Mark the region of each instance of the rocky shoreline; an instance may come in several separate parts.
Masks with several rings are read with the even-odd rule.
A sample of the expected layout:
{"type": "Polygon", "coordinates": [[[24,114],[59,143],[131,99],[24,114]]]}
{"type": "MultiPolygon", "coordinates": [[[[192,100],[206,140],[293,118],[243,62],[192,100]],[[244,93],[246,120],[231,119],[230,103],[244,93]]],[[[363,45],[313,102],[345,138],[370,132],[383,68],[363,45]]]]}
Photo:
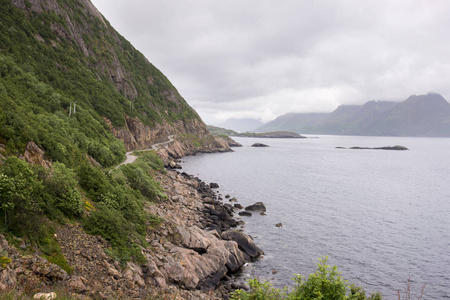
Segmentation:
{"type": "Polygon", "coordinates": [[[169,240],[170,244],[165,244],[167,251],[175,257],[182,258],[184,263],[184,275],[180,276],[178,271],[175,278],[168,267],[161,264],[162,268],[166,271],[169,282],[180,284],[187,289],[199,289],[205,291],[218,288],[225,294],[233,289],[246,287],[244,282],[231,284],[229,275],[236,273],[245,263],[255,260],[264,253],[256,246],[251,238],[241,231],[237,230],[238,226],[243,225],[243,221],[234,218],[235,206],[222,202],[222,197],[214,190],[219,186],[214,183],[208,184],[193,176],[185,173],[171,171],[166,175],[158,178],[170,198],[165,203],[172,207],[166,210],[167,214],[159,210],[151,211],[161,216],[166,220],[159,230],[154,230],[155,240],[166,237],[176,237],[169,240]]]}
{"type": "Polygon", "coordinates": [[[246,263],[255,260],[264,253],[255,245],[250,237],[237,229],[243,222],[234,218],[234,206],[221,200],[219,193],[215,190],[216,184],[208,184],[190,175],[174,170],[168,170],[156,176],[156,179],[166,191],[167,198],[157,203],[146,203],[145,210],[162,218],[162,223],[155,228],[148,230],[147,238],[148,246],[142,246],[141,250],[147,261],[141,264],[129,262],[123,268],[117,260],[110,256],[108,243],[102,237],[87,235],[79,224],[68,224],[60,226],[54,234],[62,253],[73,270],[69,273],[42,257],[41,253],[32,250],[31,245],[24,245],[18,248],[8,243],[4,237],[0,234],[0,251],[11,259],[0,271],[0,291],[15,289],[20,291],[53,292],[56,287],[61,287],[75,298],[82,299],[131,298],[144,298],[157,295],[169,295],[170,299],[226,299],[230,291],[239,288],[247,288],[244,281],[230,281],[230,275],[236,272],[246,263]]]}
{"type": "Polygon", "coordinates": [[[155,179],[164,190],[167,197],[156,203],[145,202],[144,209],[162,220],[155,228],[149,223],[145,245],[139,242],[141,252],[145,258],[145,263],[129,262],[122,266],[116,257],[111,256],[110,245],[101,236],[92,236],[86,233],[79,222],[57,225],[54,237],[69,267],[64,269],[48,260],[34,246],[14,237],[6,238],[0,234],[0,292],[14,290],[19,293],[50,293],[58,289],[77,299],[142,298],[167,296],[171,299],[226,299],[231,291],[239,288],[248,289],[244,281],[230,281],[230,275],[236,272],[245,264],[254,260],[263,255],[263,251],[256,246],[251,238],[241,231],[244,222],[233,214],[244,208],[233,198],[226,202],[217,191],[218,184],[214,183],[207,184],[198,178],[178,170],[182,167],[172,160],[188,154],[230,151],[228,145],[189,152],[182,143],[176,141],[155,150],[165,162],[166,170],[155,175],[155,179]]]}

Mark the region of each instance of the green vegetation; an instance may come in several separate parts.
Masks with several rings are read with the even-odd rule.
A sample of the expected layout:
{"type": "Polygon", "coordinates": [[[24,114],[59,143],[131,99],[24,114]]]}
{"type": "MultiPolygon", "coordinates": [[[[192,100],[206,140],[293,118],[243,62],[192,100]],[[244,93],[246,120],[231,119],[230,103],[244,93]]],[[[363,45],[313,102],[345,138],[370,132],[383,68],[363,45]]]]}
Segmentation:
{"type": "MultiPolygon", "coordinates": [[[[90,14],[81,1],[57,0],[58,10],[32,11],[33,4],[27,2],[27,11],[18,8],[9,0],[0,0],[0,230],[4,235],[22,237],[27,244],[40,249],[46,258],[71,272],[52,233],[59,223],[81,222],[88,233],[102,235],[111,245],[110,253],[123,262],[130,260],[144,262],[140,247],[146,245],[145,237],[148,228],[159,225],[161,219],[145,211],[144,206],[156,201],[163,201],[166,197],[162,189],[153,178],[155,172],[163,172],[163,163],[153,152],[141,153],[136,163],[107,171],[124,160],[125,150],[124,143],[113,136],[109,123],[116,127],[125,127],[125,116],[137,117],[149,127],[157,123],[199,118],[182,98],[166,77],[106,22],[90,14]],[[52,164],[52,169],[29,164],[19,158],[24,152],[30,141],[45,151],[44,159],[52,164]],[[101,166],[92,166],[90,157],[101,166]]],[[[8,263],[8,258],[0,254],[0,264],[8,263]]]]}
{"type": "Polygon", "coordinates": [[[139,262],[145,261],[140,251],[140,245],[146,245],[145,237],[148,229],[158,225],[162,220],[144,210],[145,203],[160,201],[166,198],[161,187],[154,180],[152,174],[163,170],[163,164],[153,151],[142,153],[134,165],[124,165],[109,172],[105,172],[86,163],[74,169],[68,168],[62,163],[53,163],[53,171],[40,166],[31,165],[15,157],[6,158],[0,166],[0,230],[22,237],[38,246],[49,260],[56,263],[70,273],[70,268],[65,261],[53,236],[55,222],[63,223],[72,220],[82,222],[87,232],[104,237],[112,245],[111,254],[122,262],[133,260],[139,262]],[[93,201],[83,199],[84,195],[93,201]]]}
{"type": "Polygon", "coordinates": [[[227,129],[210,125],[207,125],[207,128],[210,133],[217,136],[221,136],[226,135],[224,136],[232,135],[234,136],[239,134],[235,131],[230,129],[227,129]]]}
{"type": "Polygon", "coordinates": [[[250,291],[237,290],[232,294],[231,299],[236,300],[263,300],[267,299],[276,300],[280,299],[303,300],[317,299],[330,300],[378,300],[383,299],[380,293],[375,293],[367,297],[363,289],[354,285],[349,285],[340,275],[336,266],[330,267],[327,263],[327,258],[324,259],[319,259],[318,267],[315,273],[311,274],[306,280],[302,275],[298,275],[294,278],[295,284],[294,288],[290,292],[287,287],[280,289],[274,288],[266,281],[261,282],[255,279],[249,281],[250,291]]]}

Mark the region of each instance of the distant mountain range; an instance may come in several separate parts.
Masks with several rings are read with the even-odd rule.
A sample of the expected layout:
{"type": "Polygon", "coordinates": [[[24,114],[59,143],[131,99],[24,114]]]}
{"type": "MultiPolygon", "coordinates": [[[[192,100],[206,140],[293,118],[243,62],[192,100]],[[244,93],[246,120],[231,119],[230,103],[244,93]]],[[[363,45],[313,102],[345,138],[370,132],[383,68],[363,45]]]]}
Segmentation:
{"type": "Polygon", "coordinates": [[[417,136],[440,137],[450,137],[450,105],[440,94],[429,93],[425,95],[413,95],[402,102],[378,101],[370,101],[362,105],[341,105],[334,111],[330,113],[289,113],[279,117],[257,129],[256,132],[289,131],[305,134],[361,135],[382,136],[417,136]]]}

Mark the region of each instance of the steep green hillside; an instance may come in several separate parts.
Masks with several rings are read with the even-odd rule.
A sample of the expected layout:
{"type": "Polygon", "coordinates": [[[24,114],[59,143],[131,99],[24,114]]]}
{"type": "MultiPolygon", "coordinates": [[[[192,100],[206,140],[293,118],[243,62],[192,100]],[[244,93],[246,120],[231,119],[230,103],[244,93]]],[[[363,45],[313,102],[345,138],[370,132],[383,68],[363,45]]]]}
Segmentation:
{"type": "Polygon", "coordinates": [[[53,229],[59,223],[74,222],[82,224],[89,233],[103,236],[112,245],[111,254],[123,262],[130,260],[143,261],[138,247],[145,244],[146,231],[161,220],[145,211],[145,206],[165,199],[164,192],[153,179],[155,173],[164,172],[163,163],[153,152],[142,154],[138,162],[115,169],[111,168],[125,159],[125,149],[144,148],[154,143],[166,140],[168,135],[180,135],[178,143],[190,144],[182,140],[183,134],[210,141],[208,151],[214,150],[214,138],[207,134],[206,127],[195,112],[179,94],[166,77],[127,41],[115,31],[88,0],[0,0],[0,234],[22,236],[26,245],[37,246],[47,258],[71,271],[59,253],[57,242],[53,237],[53,229]],[[146,140],[139,140],[141,131],[145,133],[146,140]]]}
{"type": "Polygon", "coordinates": [[[0,98],[0,143],[6,144],[7,153],[22,152],[27,142],[31,140],[44,149],[51,159],[70,164],[82,159],[85,151],[105,167],[123,160],[124,148],[113,137],[104,119],[109,119],[114,127],[126,126],[124,116],[137,117],[147,126],[166,121],[170,124],[177,120],[198,119],[198,115],[190,108],[163,74],[106,22],[88,1],[59,0],[50,5],[43,1],[16,1],[18,8],[8,0],[0,0],[0,98]]]}

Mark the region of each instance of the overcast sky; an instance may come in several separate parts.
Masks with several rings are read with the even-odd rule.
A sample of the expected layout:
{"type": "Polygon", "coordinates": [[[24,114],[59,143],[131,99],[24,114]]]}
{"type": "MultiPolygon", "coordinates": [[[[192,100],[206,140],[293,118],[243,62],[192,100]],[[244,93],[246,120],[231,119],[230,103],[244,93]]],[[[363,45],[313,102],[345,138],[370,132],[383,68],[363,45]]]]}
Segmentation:
{"type": "Polygon", "coordinates": [[[190,105],[210,124],[217,124],[229,118],[252,118],[268,121],[288,112],[330,112],[342,104],[361,104],[370,100],[405,100],[409,95],[437,92],[450,101],[450,0],[341,0],[312,0],[306,1],[288,0],[91,0],[113,26],[166,75],[190,105]]]}

